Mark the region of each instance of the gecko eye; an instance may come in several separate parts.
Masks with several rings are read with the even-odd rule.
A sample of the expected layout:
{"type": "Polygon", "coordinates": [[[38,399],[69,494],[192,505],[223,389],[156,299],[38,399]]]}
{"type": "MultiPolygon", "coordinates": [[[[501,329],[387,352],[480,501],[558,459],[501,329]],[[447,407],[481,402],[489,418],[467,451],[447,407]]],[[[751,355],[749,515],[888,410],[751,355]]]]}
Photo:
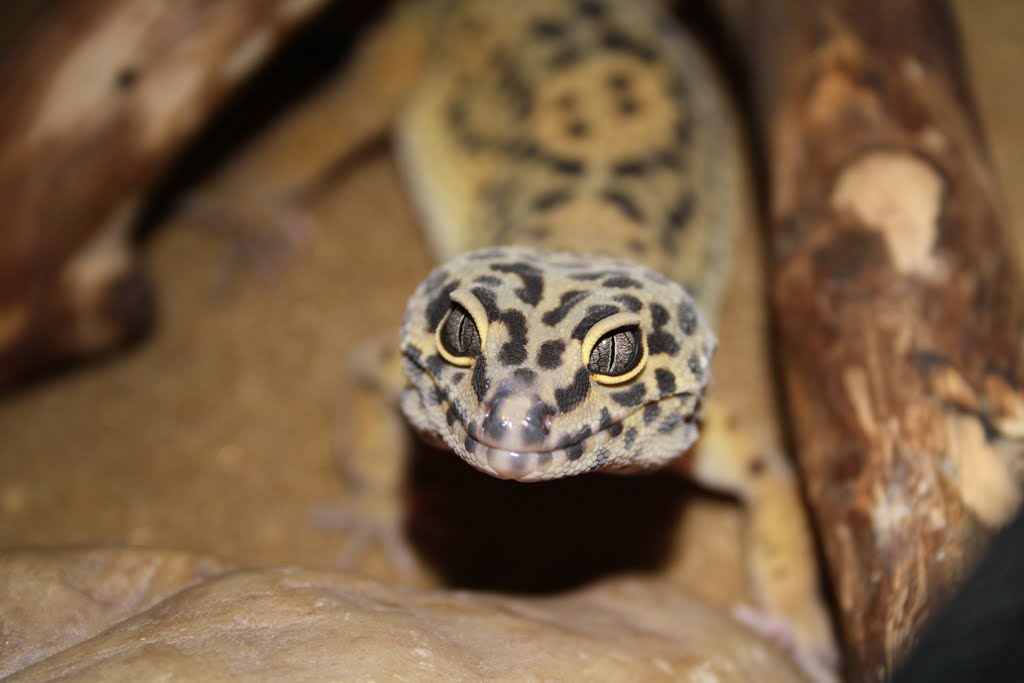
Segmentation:
{"type": "Polygon", "coordinates": [[[454,304],[438,327],[436,338],[438,348],[444,358],[455,365],[468,366],[481,352],[482,346],[481,335],[472,317],[466,309],[460,305],[454,304]]]}
{"type": "Polygon", "coordinates": [[[644,354],[640,330],[635,326],[630,326],[613,330],[605,334],[596,342],[591,350],[588,365],[588,370],[595,375],[618,378],[637,368],[644,354]]]}

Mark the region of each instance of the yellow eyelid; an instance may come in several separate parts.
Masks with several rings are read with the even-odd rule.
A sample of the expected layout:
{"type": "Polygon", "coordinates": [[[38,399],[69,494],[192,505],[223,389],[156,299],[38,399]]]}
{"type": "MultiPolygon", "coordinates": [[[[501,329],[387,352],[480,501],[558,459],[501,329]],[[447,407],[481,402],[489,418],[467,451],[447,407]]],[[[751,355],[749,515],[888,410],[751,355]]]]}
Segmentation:
{"type": "MultiPolygon", "coordinates": [[[[642,320],[638,313],[628,312],[620,312],[603,319],[595,324],[588,332],[584,338],[582,345],[582,359],[584,367],[589,366],[591,352],[599,340],[608,333],[614,330],[627,327],[640,327],[642,320]]],[[[641,329],[639,336],[641,347],[641,358],[634,368],[621,375],[590,374],[592,379],[600,384],[610,385],[623,383],[631,379],[641,372],[647,361],[648,353],[646,338],[641,329]]]]}
{"type": "MultiPolygon", "coordinates": [[[[450,293],[451,300],[464,308],[472,320],[480,337],[481,348],[485,346],[489,320],[486,311],[480,301],[467,289],[457,289],[450,293]]],[[[440,340],[440,334],[451,314],[450,309],[442,319],[434,332],[435,346],[438,352],[446,361],[461,367],[467,367],[473,364],[475,357],[471,356],[455,356],[448,352],[440,340]]]]}

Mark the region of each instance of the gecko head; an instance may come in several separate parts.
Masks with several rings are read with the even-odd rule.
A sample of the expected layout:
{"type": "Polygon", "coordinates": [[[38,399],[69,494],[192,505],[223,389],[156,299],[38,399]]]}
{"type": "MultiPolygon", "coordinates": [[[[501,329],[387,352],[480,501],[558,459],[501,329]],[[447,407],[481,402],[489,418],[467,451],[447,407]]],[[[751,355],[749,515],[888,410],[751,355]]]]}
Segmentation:
{"type": "Polygon", "coordinates": [[[655,469],[687,449],[697,437],[700,401],[710,378],[709,363],[717,341],[686,289],[659,274],[629,262],[603,257],[510,247],[480,250],[458,256],[430,274],[411,297],[403,324],[401,344],[407,385],[402,397],[402,411],[419,431],[440,440],[472,466],[499,478],[529,481],[552,479],[597,470],[655,469]]]}

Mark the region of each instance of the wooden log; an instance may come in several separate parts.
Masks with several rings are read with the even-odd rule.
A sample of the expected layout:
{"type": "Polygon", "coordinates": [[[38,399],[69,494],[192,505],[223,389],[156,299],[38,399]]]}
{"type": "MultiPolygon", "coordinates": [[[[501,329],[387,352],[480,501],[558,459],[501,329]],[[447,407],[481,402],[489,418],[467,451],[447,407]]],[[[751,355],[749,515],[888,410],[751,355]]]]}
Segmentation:
{"type": "Polygon", "coordinates": [[[42,13],[0,65],[0,262],[0,388],[44,367],[117,347],[140,335],[152,315],[152,297],[127,234],[147,191],[212,110],[269,55],[287,33],[310,17],[324,0],[186,0],[164,4],[142,0],[64,0],[42,13]]]}
{"type": "Polygon", "coordinates": [[[966,81],[954,21],[947,5],[933,0],[876,1],[846,0],[741,0],[731,8],[748,55],[761,141],[766,154],[773,276],[773,305],[796,452],[834,586],[850,676],[857,681],[883,680],[912,643],[922,623],[972,565],[993,530],[1002,525],[1020,502],[1024,405],[1021,387],[1024,291],[1002,223],[998,193],[966,81]]]}

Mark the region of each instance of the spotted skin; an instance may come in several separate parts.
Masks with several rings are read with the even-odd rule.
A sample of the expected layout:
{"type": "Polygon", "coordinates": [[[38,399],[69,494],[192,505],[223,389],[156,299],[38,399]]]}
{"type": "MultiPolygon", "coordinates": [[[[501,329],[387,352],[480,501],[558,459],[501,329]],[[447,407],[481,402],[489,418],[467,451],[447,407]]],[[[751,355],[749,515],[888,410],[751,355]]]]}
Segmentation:
{"type": "Polygon", "coordinates": [[[404,363],[409,383],[401,401],[404,412],[418,429],[440,436],[450,449],[476,468],[498,477],[529,481],[551,479],[601,469],[628,471],[660,468],[691,446],[698,434],[699,406],[709,378],[707,368],[717,341],[690,296],[680,285],[636,264],[610,258],[543,251],[526,247],[509,247],[459,255],[435,271],[413,294],[401,335],[404,363]],[[640,332],[647,337],[648,353],[640,374],[624,382],[608,384],[592,381],[583,344],[596,325],[620,315],[636,316],[640,332]],[[478,325],[486,328],[486,340],[471,372],[439,359],[435,333],[452,302],[453,291],[473,298],[484,312],[478,325]],[[607,283],[592,288],[585,297],[577,294],[581,282],[607,283]],[[635,427],[638,435],[626,448],[621,433],[635,427]],[[622,300],[620,281],[627,279],[633,295],[622,300]],[[668,310],[684,311],[683,317],[673,322],[668,310]],[[666,340],[655,347],[649,339],[662,334],[666,340]]]}
{"type": "MultiPolygon", "coordinates": [[[[431,34],[438,37],[430,64],[396,121],[395,136],[399,162],[440,265],[419,286],[408,302],[399,343],[407,382],[399,402],[406,417],[427,439],[442,443],[472,466],[497,477],[522,481],[545,480],[603,470],[625,473],[671,466],[706,485],[734,494],[749,507],[751,583],[767,618],[749,610],[741,614],[747,623],[781,633],[805,672],[814,681],[834,681],[835,649],[818,588],[814,551],[793,476],[784,458],[769,406],[760,424],[751,405],[743,372],[768,376],[763,353],[733,355],[724,371],[726,394],[717,398],[712,380],[717,327],[738,275],[749,277],[759,260],[738,246],[740,229],[751,242],[749,193],[736,120],[705,56],[657,7],[639,0],[459,0],[427,3],[431,34]],[[592,360],[597,350],[622,373],[605,374],[592,360]]],[[[761,325],[757,316],[740,332],[756,339],[761,325]]]]}

